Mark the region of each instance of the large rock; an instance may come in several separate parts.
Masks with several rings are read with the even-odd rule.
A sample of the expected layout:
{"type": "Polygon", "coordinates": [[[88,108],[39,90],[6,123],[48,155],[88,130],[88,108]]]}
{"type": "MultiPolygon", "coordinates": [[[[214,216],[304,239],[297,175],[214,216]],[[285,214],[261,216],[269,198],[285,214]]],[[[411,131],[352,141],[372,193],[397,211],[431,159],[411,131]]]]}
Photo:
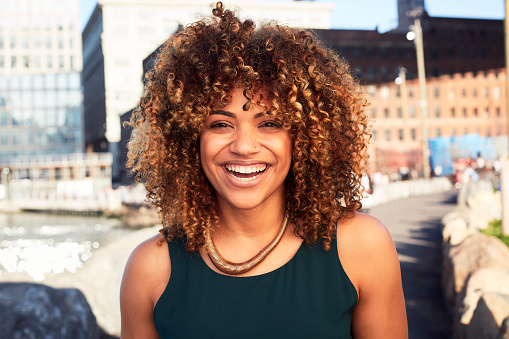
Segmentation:
{"type": "Polygon", "coordinates": [[[480,297],[485,293],[490,292],[509,295],[509,271],[490,268],[482,268],[473,272],[469,277],[462,290],[458,295],[458,300],[457,304],[460,306],[459,313],[459,319],[461,324],[465,325],[469,324],[480,297]]]}
{"type": "Polygon", "coordinates": [[[452,245],[457,245],[463,241],[467,237],[477,232],[477,231],[470,227],[468,225],[464,218],[458,217],[454,219],[448,217],[448,222],[444,224],[442,231],[443,241],[447,242],[452,245]]]}
{"type": "Polygon", "coordinates": [[[137,245],[144,240],[157,234],[161,226],[156,226],[140,230],[124,236],[123,237],[94,252],[93,257],[86,262],[85,266],[74,274],[62,274],[52,277],[47,280],[47,284],[58,287],[74,287],[80,289],[86,297],[97,319],[99,326],[108,333],[116,336],[120,336],[120,307],[119,303],[120,285],[125,265],[130,254],[137,245]]]}
{"type": "Polygon", "coordinates": [[[497,238],[479,233],[477,233],[467,237],[459,244],[455,246],[446,247],[448,253],[445,253],[445,257],[442,278],[442,284],[446,300],[451,307],[455,307],[456,296],[461,291],[466,280],[470,273],[481,268],[493,268],[503,270],[509,270],[509,248],[501,241],[497,238]]]}
{"type": "Polygon", "coordinates": [[[467,198],[467,200],[470,212],[470,221],[469,226],[475,229],[486,229],[491,221],[498,219],[499,221],[502,217],[502,198],[500,192],[495,192],[491,189],[477,192],[475,195],[467,198]]]}
{"type": "Polygon", "coordinates": [[[503,323],[506,318],[509,317],[509,295],[505,295],[497,293],[488,292],[482,295],[475,310],[469,325],[465,329],[463,333],[463,338],[468,339],[495,339],[504,335],[503,323]]]}
{"type": "Polygon", "coordinates": [[[94,315],[83,294],[75,289],[55,289],[41,284],[25,283],[0,283],[0,337],[12,339],[37,339],[41,338],[50,339],[99,339],[100,332],[94,315]]]}

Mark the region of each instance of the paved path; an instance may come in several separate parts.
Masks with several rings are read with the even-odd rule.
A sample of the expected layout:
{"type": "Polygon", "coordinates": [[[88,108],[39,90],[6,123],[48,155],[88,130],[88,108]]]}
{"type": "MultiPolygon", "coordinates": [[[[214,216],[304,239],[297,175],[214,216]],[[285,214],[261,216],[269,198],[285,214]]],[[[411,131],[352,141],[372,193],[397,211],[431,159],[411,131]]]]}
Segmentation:
{"type": "Polygon", "coordinates": [[[445,306],[441,288],[441,265],[442,261],[441,244],[441,228],[440,221],[443,216],[454,208],[456,203],[456,190],[443,193],[413,197],[391,202],[371,208],[368,213],[376,217],[386,225],[393,238],[400,258],[403,284],[407,310],[410,339],[429,339],[451,338],[451,317],[445,306]]]}

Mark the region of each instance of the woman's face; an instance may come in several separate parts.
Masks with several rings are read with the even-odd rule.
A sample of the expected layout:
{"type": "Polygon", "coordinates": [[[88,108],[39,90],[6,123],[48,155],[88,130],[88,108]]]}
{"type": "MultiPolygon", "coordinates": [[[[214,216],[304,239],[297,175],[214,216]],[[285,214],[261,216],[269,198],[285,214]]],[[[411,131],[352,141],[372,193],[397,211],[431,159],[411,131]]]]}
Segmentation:
{"type": "Polygon", "coordinates": [[[266,108],[252,104],[248,111],[243,111],[243,106],[246,102],[242,89],[235,88],[231,94],[231,102],[225,107],[214,110],[206,120],[205,125],[200,137],[200,151],[202,167],[208,179],[215,189],[217,198],[220,206],[242,209],[253,209],[257,207],[279,201],[285,197],[284,181],[289,171],[291,163],[292,142],[288,131],[283,129],[274,119],[265,113],[266,108]]]}

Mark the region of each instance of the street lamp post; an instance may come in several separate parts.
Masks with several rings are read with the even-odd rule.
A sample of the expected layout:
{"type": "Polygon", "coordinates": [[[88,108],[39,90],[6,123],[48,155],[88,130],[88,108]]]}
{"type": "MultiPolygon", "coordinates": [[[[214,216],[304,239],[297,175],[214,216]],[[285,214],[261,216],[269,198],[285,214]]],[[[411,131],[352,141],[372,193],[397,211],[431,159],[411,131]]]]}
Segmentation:
{"type": "Polygon", "coordinates": [[[421,139],[422,143],[422,158],[423,174],[425,179],[430,179],[429,147],[428,140],[429,138],[427,122],[428,116],[428,106],[427,93],[425,69],[423,44],[422,29],[420,20],[418,16],[420,15],[421,11],[413,12],[409,15],[414,17],[414,23],[412,31],[413,36],[406,35],[409,40],[413,40],[416,48],[417,66],[420,95],[421,119],[422,131],[422,135],[421,139]]]}
{"type": "MultiPolygon", "coordinates": [[[[503,235],[509,235],[509,156],[503,163],[501,175],[502,192],[503,210],[502,220],[501,231],[503,235]]],[[[509,139],[509,1],[505,0],[505,18],[504,22],[505,36],[505,59],[506,81],[506,129],[507,127],[506,134],[509,139]]]]}

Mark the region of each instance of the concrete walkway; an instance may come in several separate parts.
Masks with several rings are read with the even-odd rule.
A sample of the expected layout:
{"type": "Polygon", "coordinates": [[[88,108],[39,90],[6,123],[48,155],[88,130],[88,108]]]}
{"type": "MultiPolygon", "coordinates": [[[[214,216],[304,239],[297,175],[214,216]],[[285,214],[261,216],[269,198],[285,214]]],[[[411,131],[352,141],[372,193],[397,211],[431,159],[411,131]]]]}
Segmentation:
{"type": "Polygon", "coordinates": [[[403,284],[407,310],[410,339],[430,339],[451,338],[452,319],[445,306],[441,288],[441,267],[442,261],[441,242],[442,241],[440,219],[455,207],[457,191],[453,190],[448,192],[407,198],[372,207],[368,212],[383,222],[389,230],[395,243],[400,258],[403,284]]]}

